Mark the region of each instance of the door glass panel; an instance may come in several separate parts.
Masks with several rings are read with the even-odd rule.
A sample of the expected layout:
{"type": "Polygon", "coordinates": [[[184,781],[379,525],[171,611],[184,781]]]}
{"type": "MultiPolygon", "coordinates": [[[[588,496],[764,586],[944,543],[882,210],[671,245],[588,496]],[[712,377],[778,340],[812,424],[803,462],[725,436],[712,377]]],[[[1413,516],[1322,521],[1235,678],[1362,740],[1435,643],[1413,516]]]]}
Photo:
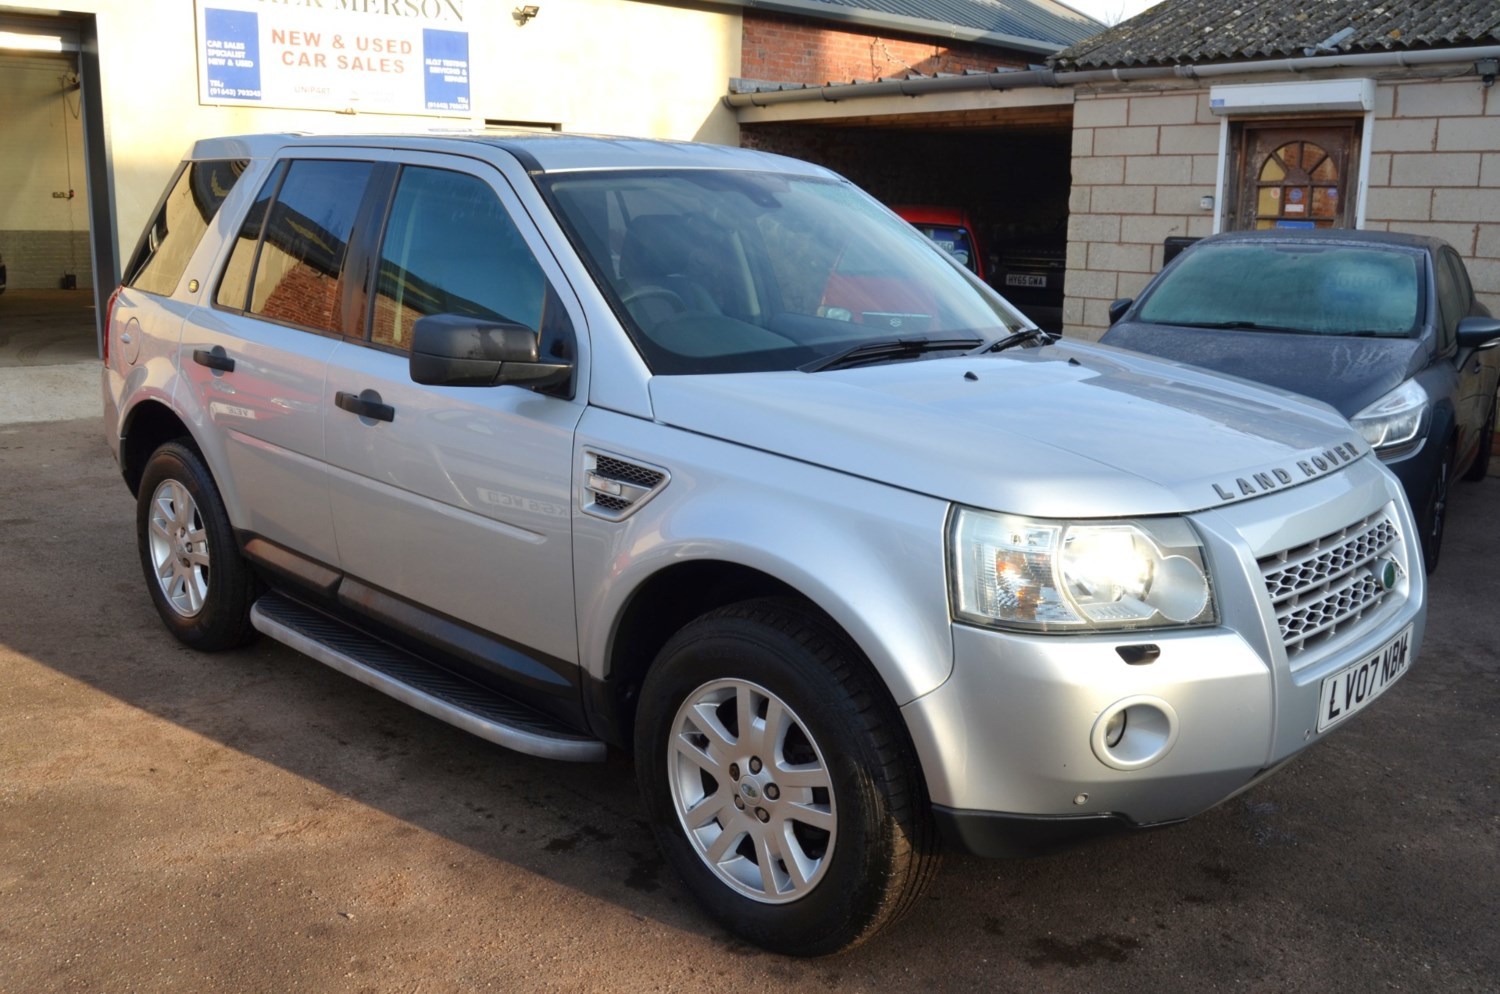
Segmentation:
{"type": "Polygon", "coordinates": [[[340,332],[340,274],[354,220],[373,167],[371,163],[324,160],[300,160],[292,162],[267,220],[251,293],[250,310],[258,315],[317,330],[340,332]]]}
{"type": "Polygon", "coordinates": [[[219,306],[242,311],[246,305],[257,247],[266,214],[284,175],[286,166],[284,162],[277,166],[265,182],[242,222],[228,262],[222,275],[215,300],[219,306]]]}
{"type": "Polygon", "coordinates": [[[1315,168],[1312,172],[1312,179],[1317,182],[1336,182],[1338,178],[1336,165],[1332,157],[1325,157],[1315,168]]]}
{"type": "Polygon", "coordinates": [[[1279,187],[1261,188],[1259,195],[1258,213],[1263,215],[1270,214],[1278,214],[1280,207],[1280,197],[1281,191],[1279,187]]]}
{"type": "Polygon", "coordinates": [[[440,169],[407,166],[402,172],[381,248],[371,339],[376,343],[404,349],[410,347],[412,324],[419,318],[435,314],[457,314],[489,321],[506,321],[540,329],[547,290],[543,271],[492,188],[474,176],[440,169]]]}
{"type": "Polygon", "coordinates": [[[1260,172],[1260,179],[1264,182],[1277,182],[1285,178],[1286,170],[1274,155],[1266,160],[1260,172]]]}
{"type": "Polygon", "coordinates": [[[208,225],[248,164],[245,160],[191,161],[180,173],[162,208],[147,230],[144,239],[128,269],[127,285],[153,294],[166,295],[173,293],[208,225]]]}

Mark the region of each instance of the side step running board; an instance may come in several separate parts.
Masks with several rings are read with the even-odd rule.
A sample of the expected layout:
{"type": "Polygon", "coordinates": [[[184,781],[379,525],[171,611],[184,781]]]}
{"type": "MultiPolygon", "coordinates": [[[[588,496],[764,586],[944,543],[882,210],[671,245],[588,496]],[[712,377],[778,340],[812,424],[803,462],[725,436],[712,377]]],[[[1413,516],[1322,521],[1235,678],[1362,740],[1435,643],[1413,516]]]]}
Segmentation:
{"type": "Polygon", "coordinates": [[[580,734],[532,708],[427,663],[416,656],[274,593],[262,596],[252,607],[251,622],[258,631],[422,712],[501,746],[538,757],[575,761],[602,761],[607,756],[604,742],[580,734]]]}

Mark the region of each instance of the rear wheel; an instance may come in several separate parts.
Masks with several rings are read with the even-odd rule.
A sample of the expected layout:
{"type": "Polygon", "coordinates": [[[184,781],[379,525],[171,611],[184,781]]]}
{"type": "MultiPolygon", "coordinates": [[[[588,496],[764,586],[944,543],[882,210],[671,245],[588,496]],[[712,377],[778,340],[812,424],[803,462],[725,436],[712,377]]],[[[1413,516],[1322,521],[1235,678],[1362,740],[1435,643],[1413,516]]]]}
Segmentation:
{"type": "Polygon", "coordinates": [[[1475,459],[1464,475],[1464,479],[1470,481],[1480,481],[1488,475],[1495,438],[1497,422],[1497,408],[1500,408],[1500,401],[1492,400],[1488,417],[1480,433],[1478,448],[1475,459]]]}
{"type": "Polygon", "coordinates": [[[248,617],[257,590],[254,574],[240,556],[223,503],[209,471],[193,449],[175,440],[159,447],[148,460],[138,490],[137,513],[138,548],[150,595],[166,627],[182,642],[199,650],[213,651],[242,645],[256,635],[248,617]]]}
{"type": "Polygon", "coordinates": [[[711,612],[688,625],[664,646],[643,687],[636,737],[636,773],[659,842],[673,868],[708,912],[733,934],[774,951],[797,955],[827,954],[861,941],[908,910],[936,867],[934,832],[911,746],[893,702],[841,634],[795,602],[764,599],[711,612]]]}
{"type": "Polygon", "coordinates": [[[1432,574],[1437,568],[1445,523],[1452,469],[1456,454],[1456,443],[1450,441],[1444,451],[1427,505],[1426,511],[1420,520],[1422,531],[1422,548],[1426,573],[1432,574]]]}

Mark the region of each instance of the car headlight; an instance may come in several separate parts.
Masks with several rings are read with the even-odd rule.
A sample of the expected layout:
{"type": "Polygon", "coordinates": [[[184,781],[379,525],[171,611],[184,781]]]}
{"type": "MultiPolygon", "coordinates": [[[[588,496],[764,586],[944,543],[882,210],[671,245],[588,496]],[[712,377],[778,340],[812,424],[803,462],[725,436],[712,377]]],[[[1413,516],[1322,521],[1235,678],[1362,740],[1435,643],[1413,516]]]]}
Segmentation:
{"type": "Polygon", "coordinates": [[[1353,416],[1351,422],[1379,456],[1386,457],[1412,444],[1425,432],[1430,404],[1427,393],[1415,380],[1408,380],[1353,416]]]}
{"type": "Polygon", "coordinates": [[[1097,522],[1047,520],[961,508],[952,517],[949,554],[953,612],[957,621],[1028,631],[1098,631],[1200,626],[1217,623],[1217,612],[1199,538],[1184,519],[1143,519],[1097,522]]]}

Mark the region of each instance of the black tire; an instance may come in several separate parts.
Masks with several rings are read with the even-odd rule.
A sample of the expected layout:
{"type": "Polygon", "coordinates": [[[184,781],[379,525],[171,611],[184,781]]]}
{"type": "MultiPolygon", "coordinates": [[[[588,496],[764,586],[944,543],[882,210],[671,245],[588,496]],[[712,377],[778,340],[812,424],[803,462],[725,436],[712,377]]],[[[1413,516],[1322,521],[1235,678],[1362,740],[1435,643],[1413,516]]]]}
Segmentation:
{"type": "Polygon", "coordinates": [[[708,613],[681,629],[660,652],[643,686],[635,736],[636,769],[649,819],[668,862],[708,913],[734,935],[769,950],[790,955],[824,955],[859,943],[909,911],[938,866],[936,835],[912,745],[896,706],[860,654],[835,627],[793,600],[749,601],[708,613]],[[733,695],[721,707],[727,719],[741,699],[763,703],[762,723],[773,706],[784,705],[789,731],[778,737],[777,755],[751,760],[737,751],[754,750],[753,737],[726,720],[726,746],[735,763],[718,762],[719,776],[703,771],[698,753],[684,760],[675,751],[681,721],[698,728],[702,712],[683,708],[690,696],[699,703],[723,692],[733,695]],[[702,806],[720,809],[691,838],[673,791],[703,791],[702,806]],[[766,860],[756,855],[760,832],[784,853],[812,857],[818,868],[799,882],[787,871],[792,855],[766,860]],[[757,897],[736,886],[728,864],[737,864],[743,876],[787,877],[789,892],[765,887],[757,897]],[[773,784],[782,759],[825,781],[827,788],[773,784]],[[700,848],[705,833],[729,838],[744,833],[713,869],[700,848]],[[799,821],[800,802],[824,809],[833,830],[823,833],[799,821]],[[752,798],[737,814],[730,806],[752,798]]]}
{"type": "Polygon", "coordinates": [[[1500,409],[1500,401],[1492,400],[1487,420],[1479,436],[1478,449],[1475,458],[1465,473],[1463,478],[1468,481],[1479,481],[1484,479],[1489,473],[1497,423],[1497,409],[1500,409]]]}
{"type": "Polygon", "coordinates": [[[1426,574],[1434,574],[1438,564],[1445,524],[1452,470],[1456,455],[1456,442],[1450,441],[1444,451],[1425,510],[1418,521],[1422,530],[1421,541],[1426,574]]]}
{"type": "Polygon", "coordinates": [[[137,493],[137,533],[140,558],[149,593],[166,627],[184,644],[203,651],[216,651],[241,646],[257,636],[248,617],[259,588],[255,576],[241,556],[218,489],[198,453],[178,440],[161,445],[148,460],[137,493]]]}

